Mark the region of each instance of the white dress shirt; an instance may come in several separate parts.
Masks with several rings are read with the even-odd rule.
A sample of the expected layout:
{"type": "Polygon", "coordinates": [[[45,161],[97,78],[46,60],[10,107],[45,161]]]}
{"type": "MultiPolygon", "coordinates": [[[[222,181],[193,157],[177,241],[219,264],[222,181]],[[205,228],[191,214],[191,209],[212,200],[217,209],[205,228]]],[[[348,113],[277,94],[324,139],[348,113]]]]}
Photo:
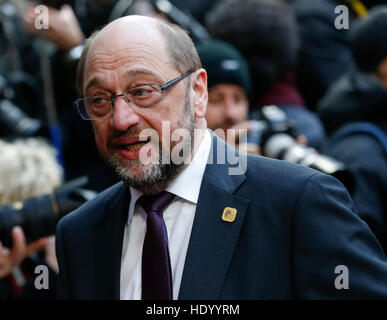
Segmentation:
{"type": "MultiPolygon", "coordinates": [[[[211,147],[211,133],[207,130],[192,160],[186,167],[165,190],[177,195],[170,205],[164,210],[163,217],[167,228],[170,257],[172,271],[173,293],[173,299],[177,300],[179,292],[186,256],[202,180],[211,147]]],[[[141,300],[141,278],[142,248],[146,230],[146,223],[147,215],[140,205],[136,205],[136,202],[143,193],[139,190],[130,187],[131,197],[129,208],[128,222],[125,228],[123,242],[121,265],[120,292],[120,298],[123,300],[141,300]]]]}

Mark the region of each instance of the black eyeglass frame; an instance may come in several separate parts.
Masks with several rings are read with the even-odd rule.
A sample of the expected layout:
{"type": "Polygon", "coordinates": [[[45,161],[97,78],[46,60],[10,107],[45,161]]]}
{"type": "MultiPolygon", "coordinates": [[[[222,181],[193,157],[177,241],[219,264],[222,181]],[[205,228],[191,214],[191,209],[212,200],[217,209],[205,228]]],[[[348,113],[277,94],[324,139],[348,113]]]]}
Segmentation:
{"type": "Polygon", "coordinates": [[[164,91],[172,87],[185,78],[194,72],[190,70],[175,78],[168,81],[163,84],[155,83],[146,83],[129,88],[126,89],[123,93],[116,95],[97,95],[82,97],[78,98],[74,103],[75,104],[80,115],[82,119],[87,120],[94,120],[92,119],[88,119],[84,118],[84,117],[78,106],[79,102],[84,101],[85,99],[102,96],[110,96],[111,104],[111,109],[110,113],[109,112],[104,116],[97,118],[93,118],[96,119],[101,119],[105,117],[112,112],[113,111],[114,103],[115,98],[120,97],[124,97],[124,98],[127,103],[131,103],[130,102],[125,94],[128,90],[130,90],[145,86],[159,86],[160,88],[161,93],[164,93],[164,91]]]}

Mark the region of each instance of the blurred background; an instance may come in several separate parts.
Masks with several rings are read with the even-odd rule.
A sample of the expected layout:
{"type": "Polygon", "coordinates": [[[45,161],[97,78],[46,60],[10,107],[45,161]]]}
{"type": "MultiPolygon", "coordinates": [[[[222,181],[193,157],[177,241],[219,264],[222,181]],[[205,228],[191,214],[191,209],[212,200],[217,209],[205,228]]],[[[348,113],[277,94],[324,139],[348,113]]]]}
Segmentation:
{"type": "MultiPolygon", "coordinates": [[[[80,96],[75,87],[76,69],[85,41],[93,31],[120,17],[135,14],[151,16],[178,24],[189,33],[194,41],[203,65],[208,74],[209,100],[207,115],[208,127],[222,137],[227,129],[246,129],[248,134],[231,142],[239,149],[254,154],[295,162],[335,176],[344,184],[353,199],[359,215],[369,226],[387,252],[387,127],[387,1],[355,0],[77,0],[70,1],[58,0],[37,1],[16,0],[0,0],[0,200],[0,299],[32,298],[28,285],[32,268],[40,260],[56,272],[56,263],[51,240],[28,255],[25,261],[9,272],[1,273],[1,255],[6,256],[12,246],[11,230],[16,225],[22,225],[28,244],[55,233],[55,225],[60,218],[117,181],[105,166],[97,153],[91,123],[81,119],[73,102],[80,96]]],[[[55,298],[54,292],[36,298],[55,298]]]]}

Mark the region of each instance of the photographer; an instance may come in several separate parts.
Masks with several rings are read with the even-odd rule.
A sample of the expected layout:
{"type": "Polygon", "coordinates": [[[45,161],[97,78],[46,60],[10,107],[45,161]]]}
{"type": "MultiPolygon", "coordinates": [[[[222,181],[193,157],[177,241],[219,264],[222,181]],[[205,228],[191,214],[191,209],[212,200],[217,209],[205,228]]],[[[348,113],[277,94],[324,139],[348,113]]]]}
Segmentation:
{"type": "MultiPolygon", "coordinates": [[[[33,138],[18,140],[12,143],[5,142],[0,140],[0,205],[3,206],[12,203],[16,206],[20,206],[21,202],[26,199],[50,193],[62,183],[62,169],[56,161],[54,150],[44,142],[33,138]]],[[[58,270],[56,258],[54,237],[40,239],[26,245],[26,236],[20,227],[14,227],[12,233],[13,246],[11,250],[7,249],[1,244],[0,249],[0,299],[16,299],[55,298],[55,286],[53,282],[48,290],[37,291],[33,285],[34,267],[43,263],[49,267],[51,280],[55,282],[55,274],[58,270]]]]}
{"type": "Polygon", "coordinates": [[[327,153],[345,163],[350,167],[355,174],[357,186],[353,199],[360,215],[368,224],[378,238],[387,254],[387,208],[386,204],[387,192],[387,75],[387,6],[380,6],[372,9],[367,17],[357,23],[349,32],[350,47],[356,63],[356,67],[343,76],[333,84],[318,105],[318,111],[327,131],[330,135],[330,142],[326,149],[327,153]]]}
{"type": "Polygon", "coordinates": [[[248,116],[249,110],[249,98],[251,98],[251,79],[247,63],[240,53],[228,43],[218,40],[200,42],[196,47],[203,66],[207,70],[209,95],[206,117],[208,127],[229,143],[235,146],[240,150],[253,154],[286,160],[311,167],[327,174],[331,174],[342,182],[347,188],[350,193],[354,187],[354,179],[344,164],[326,156],[318,154],[315,149],[308,147],[306,137],[298,135],[291,120],[287,116],[285,112],[276,106],[272,105],[263,107],[260,111],[259,120],[249,120],[248,116]],[[227,136],[227,129],[235,130],[235,140],[230,141],[231,136],[227,136]],[[247,129],[247,137],[243,142],[240,129],[247,129]]]}
{"type": "MultiPolygon", "coordinates": [[[[46,72],[46,81],[53,90],[44,89],[44,96],[49,95],[51,103],[48,108],[55,111],[56,117],[54,123],[59,127],[61,135],[64,167],[67,179],[74,179],[82,175],[88,175],[88,187],[97,190],[102,190],[116,181],[104,166],[98,155],[90,126],[84,126],[77,116],[73,103],[77,96],[74,84],[74,73],[78,59],[82,51],[82,43],[85,37],[89,36],[91,32],[107,22],[111,11],[116,1],[89,1],[77,0],[73,1],[53,0],[35,1],[28,6],[24,16],[24,24],[26,29],[39,51],[48,56],[51,72],[46,72]],[[45,5],[48,10],[48,29],[37,30],[34,23],[39,17],[40,12],[36,9],[38,5],[45,5]],[[100,175],[95,175],[94,172],[100,172],[100,175]]],[[[46,100],[46,109],[48,104],[46,100]]]]}
{"type": "MultiPolygon", "coordinates": [[[[208,107],[206,115],[206,119],[208,127],[217,132],[219,136],[226,137],[226,133],[227,129],[251,129],[252,123],[248,120],[249,106],[249,99],[251,96],[251,81],[250,72],[246,61],[238,51],[228,43],[218,40],[211,40],[203,42],[197,44],[196,47],[203,66],[206,70],[208,75],[208,84],[209,92],[208,107]],[[220,128],[224,132],[219,132],[220,128]]],[[[253,143],[244,149],[250,153],[259,154],[259,146],[253,143]]]]}
{"type": "MultiPolygon", "coordinates": [[[[247,62],[237,49],[225,42],[220,40],[209,40],[197,44],[196,47],[203,66],[207,70],[208,78],[209,98],[206,119],[208,127],[216,132],[221,136],[226,137],[226,133],[227,129],[235,129],[236,136],[235,144],[238,144],[238,129],[246,129],[250,135],[253,130],[256,121],[249,120],[249,107],[252,94],[252,86],[251,77],[247,62]],[[219,129],[223,130],[223,134],[220,130],[219,129]]],[[[250,141],[243,145],[238,145],[238,148],[252,154],[261,154],[260,145],[254,141],[250,141]]],[[[299,143],[306,145],[307,143],[305,136],[299,135],[297,139],[299,143]]],[[[227,143],[233,143],[231,140],[227,143]]]]}
{"type": "Polygon", "coordinates": [[[39,57],[30,40],[23,28],[22,19],[22,13],[24,1],[14,0],[0,1],[0,137],[8,137],[49,136],[48,129],[46,126],[46,116],[44,108],[40,72],[39,57]]]}

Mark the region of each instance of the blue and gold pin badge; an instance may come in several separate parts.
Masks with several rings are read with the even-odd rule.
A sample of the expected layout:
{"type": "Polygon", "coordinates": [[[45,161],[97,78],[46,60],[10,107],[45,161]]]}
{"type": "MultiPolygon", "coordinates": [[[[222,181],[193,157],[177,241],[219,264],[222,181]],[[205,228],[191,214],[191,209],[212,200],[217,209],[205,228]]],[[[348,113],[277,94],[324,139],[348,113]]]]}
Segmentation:
{"type": "Polygon", "coordinates": [[[237,213],[237,209],[229,207],[226,207],[223,212],[222,216],[222,220],[228,222],[234,222],[237,213]]]}

